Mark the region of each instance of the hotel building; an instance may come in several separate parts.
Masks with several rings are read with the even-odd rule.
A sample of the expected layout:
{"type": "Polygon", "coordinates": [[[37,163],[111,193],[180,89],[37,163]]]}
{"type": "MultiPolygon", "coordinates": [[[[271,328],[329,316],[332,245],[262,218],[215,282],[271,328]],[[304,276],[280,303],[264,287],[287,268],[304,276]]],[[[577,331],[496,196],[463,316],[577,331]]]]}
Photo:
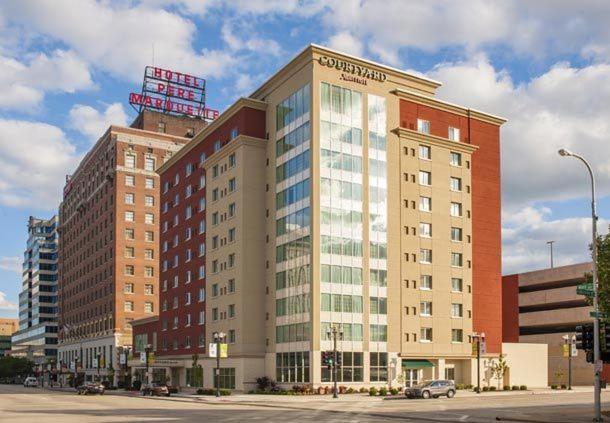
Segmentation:
{"type": "Polygon", "coordinates": [[[290,386],[297,383],[318,385],[330,382],[330,373],[321,362],[321,352],[333,349],[326,332],[335,325],[343,332],[338,344],[343,364],[338,376],[340,384],[412,384],[423,378],[440,377],[472,384],[477,370],[468,336],[475,332],[485,332],[488,358],[497,357],[502,351],[500,207],[500,128],[504,119],[435,98],[440,82],[311,44],[249,96],[237,101],[157,170],[161,176],[160,253],[160,309],[158,322],[134,322],[134,336],[156,340],[155,378],[169,377],[173,385],[214,385],[215,359],[208,356],[208,345],[219,331],[225,333],[229,357],[221,360],[220,387],[253,390],[256,378],[264,375],[290,386]]]}
{"type": "Polygon", "coordinates": [[[125,347],[130,347],[132,338],[129,321],[158,313],[159,195],[159,176],[154,170],[185,144],[205,125],[202,120],[176,117],[144,110],[130,127],[111,126],[83,159],[73,174],[67,177],[63,199],[60,205],[59,288],[59,359],[64,370],[72,373],[77,366],[87,380],[98,374],[102,377],[119,377],[119,352],[125,347]]]}
{"type": "Polygon", "coordinates": [[[22,287],[19,297],[19,330],[12,335],[11,355],[29,358],[37,364],[42,364],[49,360],[55,360],[57,353],[57,311],[58,269],[58,217],[54,216],[49,219],[41,219],[30,216],[28,223],[28,239],[22,267],[22,287]]]}

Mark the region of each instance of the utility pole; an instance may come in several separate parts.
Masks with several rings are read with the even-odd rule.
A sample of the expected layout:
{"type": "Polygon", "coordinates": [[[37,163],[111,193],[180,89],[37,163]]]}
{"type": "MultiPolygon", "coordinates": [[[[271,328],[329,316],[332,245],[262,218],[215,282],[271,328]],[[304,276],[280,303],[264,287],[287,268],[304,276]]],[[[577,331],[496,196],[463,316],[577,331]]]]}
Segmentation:
{"type": "Polygon", "coordinates": [[[554,268],[554,264],[553,249],[553,244],[556,242],[554,241],[547,241],[547,243],[550,247],[550,267],[553,268],[554,268]]]}

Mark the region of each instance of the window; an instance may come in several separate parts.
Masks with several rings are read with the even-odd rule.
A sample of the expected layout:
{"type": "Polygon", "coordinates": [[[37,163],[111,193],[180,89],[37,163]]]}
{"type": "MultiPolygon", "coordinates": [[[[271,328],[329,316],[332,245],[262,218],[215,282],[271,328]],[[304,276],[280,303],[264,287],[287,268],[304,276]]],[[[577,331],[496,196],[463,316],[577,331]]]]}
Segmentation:
{"type": "Polygon", "coordinates": [[[200,243],[198,247],[198,253],[199,257],[201,257],[205,255],[205,243],[200,243]]]}
{"type": "Polygon", "coordinates": [[[199,288],[198,293],[198,301],[201,302],[205,301],[205,288],[199,288]]]}
{"type": "Polygon", "coordinates": [[[145,284],[145,291],[144,289],[145,295],[153,295],[154,291],[153,285],[151,284],[145,284]]]}
{"type": "Polygon", "coordinates": [[[450,206],[450,212],[451,216],[456,217],[461,217],[462,215],[462,204],[460,203],[452,202],[450,206]]]}
{"type": "Polygon", "coordinates": [[[451,240],[454,241],[462,241],[462,228],[456,227],[452,227],[451,230],[451,240]]]}
{"type": "Polygon", "coordinates": [[[204,163],[206,159],[206,153],[204,152],[202,152],[200,156],[200,163],[204,163]]]}
{"type": "Polygon", "coordinates": [[[154,232],[152,231],[146,231],[145,234],[145,241],[148,242],[154,242],[154,232]]]}
{"type": "Polygon", "coordinates": [[[190,227],[185,229],[185,240],[190,240],[192,236],[192,227],[191,229],[190,227]]]}
{"type": "Polygon", "coordinates": [[[219,245],[219,237],[217,236],[213,236],[212,239],[212,249],[217,249],[219,245]]]}
{"type": "Polygon", "coordinates": [[[423,263],[429,264],[432,263],[432,250],[428,249],[420,249],[420,262],[423,263]]]}
{"type": "Polygon", "coordinates": [[[236,331],[234,330],[229,330],[228,337],[228,343],[233,344],[236,342],[236,331]]]}
{"type": "Polygon", "coordinates": [[[147,177],[146,179],[145,177],[145,188],[148,189],[153,189],[155,186],[154,179],[152,178],[147,177]]]}
{"type": "Polygon", "coordinates": [[[428,238],[432,236],[432,227],[430,223],[420,223],[419,229],[421,238],[422,237],[428,237],[428,238]]]}
{"type": "Polygon", "coordinates": [[[192,216],[192,207],[190,206],[188,206],[185,211],[185,220],[187,220],[191,218],[192,216]]]}
{"type": "Polygon", "coordinates": [[[456,191],[458,192],[462,190],[462,182],[461,178],[453,177],[451,177],[450,180],[450,188],[452,191],[456,191]]]}
{"type": "Polygon", "coordinates": [[[236,232],[235,228],[230,228],[228,232],[228,241],[231,242],[235,241],[235,230],[236,232]]]}
{"type": "Polygon", "coordinates": [[[133,258],[135,255],[135,251],[134,247],[125,247],[125,252],[124,254],[126,258],[133,258]]]}
{"type": "Polygon", "coordinates": [[[463,315],[463,305],[458,303],[452,303],[451,310],[451,316],[454,318],[462,317],[463,315]]]}
{"type": "Polygon", "coordinates": [[[430,146],[420,145],[419,148],[419,158],[424,159],[430,160],[431,158],[431,150],[430,146]]]}
{"type": "MultiPolygon", "coordinates": [[[[174,316],[173,323],[173,327],[174,329],[178,328],[179,324],[179,318],[178,316],[174,316]]],[[[175,343],[174,349],[177,349],[177,343],[175,343]]]]}
{"type": "Polygon", "coordinates": [[[429,186],[431,185],[431,172],[423,171],[419,171],[419,181],[420,185],[424,185],[429,186]]]}
{"type": "Polygon", "coordinates": [[[158,122],[158,126],[157,131],[160,133],[165,133],[166,131],[166,126],[165,122],[158,122]]]}
{"type": "Polygon", "coordinates": [[[154,197],[149,195],[146,195],[145,198],[145,206],[151,207],[154,206],[154,197]]]}
{"type": "Polygon", "coordinates": [[[134,292],[134,284],[132,283],[126,283],[124,287],[124,293],[129,294],[133,294],[134,292]]]}
{"type": "Polygon", "coordinates": [[[193,164],[191,163],[187,163],[185,167],[185,173],[187,177],[191,175],[193,171],[193,164]]]}
{"type": "Polygon", "coordinates": [[[229,192],[231,192],[235,191],[236,187],[236,180],[235,178],[231,178],[229,181],[228,188],[229,186],[229,192]]]}
{"type": "Polygon", "coordinates": [[[308,383],[310,380],[310,375],[309,352],[276,352],[276,380],[283,383],[294,382],[308,383]]]}
{"type": "Polygon", "coordinates": [[[456,267],[462,267],[463,263],[463,257],[461,253],[453,253],[452,251],[451,256],[451,266],[456,267]]]}
{"type": "Polygon", "coordinates": [[[214,212],[212,215],[212,221],[213,225],[218,225],[219,221],[219,216],[218,212],[214,212]]]}
{"type": "Polygon", "coordinates": [[[125,195],[124,200],[125,204],[134,204],[135,201],[134,200],[135,197],[133,193],[125,193],[125,195]]]}
{"type": "Polygon", "coordinates": [[[134,229],[128,228],[126,229],[125,230],[125,238],[128,240],[134,240],[135,238],[135,236],[134,229]]]}
{"type": "Polygon", "coordinates": [[[132,301],[125,301],[124,306],[124,311],[129,312],[133,312],[134,310],[134,302],[132,301]]]}
{"type": "Polygon", "coordinates": [[[428,290],[432,289],[432,276],[430,275],[420,275],[420,289],[424,290],[428,290]]]}
{"type": "Polygon", "coordinates": [[[429,212],[431,211],[431,198],[429,197],[420,197],[419,206],[420,211],[424,211],[429,212]]]}
{"type": "Polygon", "coordinates": [[[214,377],[214,388],[219,387],[217,388],[224,389],[235,389],[235,368],[219,368],[220,372],[218,377],[214,377]]]}
{"type": "Polygon", "coordinates": [[[432,303],[428,301],[423,301],[421,302],[420,303],[420,315],[423,316],[432,316],[432,303]]]}
{"type": "Polygon", "coordinates": [[[135,176],[133,175],[125,175],[125,186],[135,186],[135,176]]]}
{"type": "Polygon", "coordinates": [[[228,293],[234,293],[235,291],[235,281],[234,279],[230,279],[228,282],[228,293]]]}
{"type": "Polygon", "coordinates": [[[185,303],[183,304],[187,305],[190,305],[191,303],[191,294],[190,292],[186,292],[185,295],[185,303]]]}
{"type": "Polygon", "coordinates": [[[462,161],[462,157],[460,153],[455,152],[451,152],[450,155],[450,164],[453,166],[461,166],[462,161]]]}
{"type": "Polygon", "coordinates": [[[153,307],[153,303],[151,302],[145,302],[144,307],[144,312],[147,313],[153,313],[154,311],[153,307]]]}
{"type": "Polygon", "coordinates": [[[135,213],[132,211],[126,211],[125,214],[125,221],[130,222],[134,222],[135,218],[135,213]]]}
{"type": "Polygon", "coordinates": [[[212,169],[212,174],[213,178],[219,177],[218,176],[219,172],[219,168],[218,165],[214,165],[212,169]]]}
{"type": "Polygon", "coordinates": [[[198,206],[198,211],[201,212],[205,210],[206,206],[206,200],[205,198],[201,198],[199,201],[198,206]]]}
{"type": "Polygon", "coordinates": [[[201,234],[205,232],[205,220],[202,220],[199,222],[199,226],[198,230],[199,234],[201,234]]]}
{"type": "Polygon", "coordinates": [[[125,275],[129,276],[133,276],[135,274],[135,270],[133,265],[126,265],[125,268],[125,275]]]}
{"type": "Polygon", "coordinates": [[[373,314],[387,314],[387,298],[379,297],[371,297],[370,300],[370,313],[373,314]]]}
{"type": "Polygon", "coordinates": [[[218,319],[218,308],[213,308],[212,311],[212,319],[213,321],[217,321],[218,319]]]}
{"type": "Polygon", "coordinates": [[[230,135],[231,140],[237,138],[238,134],[238,128],[236,127],[232,129],[230,135]]]}
{"type": "Polygon", "coordinates": [[[216,283],[212,285],[212,297],[217,297],[219,294],[219,288],[217,283],[216,283]]]}
{"type": "Polygon", "coordinates": [[[155,171],[155,159],[151,157],[146,157],[145,160],[145,170],[150,171],[155,171]]]}
{"type": "Polygon", "coordinates": [[[430,122],[426,120],[421,119],[417,119],[417,131],[422,133],[429,134],[430,132],[430,122]]]}
{"type": "Polygon", "coordinates": [[[144,275],[146,277],[153,277],[154,275],[154,271],[153,267],[149,266],[145,266],[145,270],[144,275]]]}
{"type": "Polygon", "coordinates": [[[235,203],[231,203],[230,205],[229,203],[228,213],[229,217],[233,217],[235,215],[236,207],[235,203]]]}
{"type": "Polygon", "coordinates": [[[125,166],[129,168],[135,168],[136,166],[136,156],[132,154],[126,154],[125,157],[125,166]]]}
{"type": "Polygon", "coordinates": [[[432,328],[421,328],[420,333],[420,342],[432,342],[432,328]]]}
{"type": "Polygon", "coordinates": [[[214,188],[212,191],[212,201],[217,201],[219,198],[219,190],[218,188],[214,188]]]}
{"type": "Polygon", "coordinates": [[[235,254],[233,253],[228,255],[228,267],[233,268],[235,264],[235,254]]]}
{"type": "Polygon", "coordinates": [[[461,329],[452,329],[452,342],[459,343],[463,342],[463,330],[461,329]]]}
{"type": "Polygon", "coordinates": [[[191,282],[192,278],[192,274],[190,270],[189,269],[186,273],[185,280],[185,284],[187,284],[191,282]]]}
{"type": "Polygon", "coordinates": [[[384,352],[370,352],[370,382],[377,382],[388,381],[388,353],[384,352]]]}
{"type": "Polygon", "coordinates": [[[213,149],[215,153],[221,149],[221,142],[222,141],[218,140],[214,142],[213,149]]]}
{"type": "Polygon", "coordinates": [[[204,312],[203,310],[199,312],[198,319],[198,324],[201,325],[205,324],[205,310],[204,312]]]}
{"type": "Polygon", "coordinates": [[[455,292],[462,292],[463,288],[463,282],[461,278],[453,278],[451,279],[451,283],[452,291],[455,292]]]}
{"type": "Polygon", "coordinates": [[[201,279],[205,278],[205,265],[201,265],[198,270],[198,278],[201,279]]]}
{"type": "Polygon", "coordinates": [[[383,325],[371,324],[370,327],[370,334],[371,342],[387,342],[387,325],[383,325]]]}
{"type": "Polygon", "coordinates": [[[235,304],[230,304],[228,307],[228,317],[230,318],[234,318],[235,316],[235,304]]]}
{"type": "Polygon", "coordinates": [[[453,141],[460,141],[460,132],[459,128],[451,127],[449,127],[448,130],[448,138],[453,141]]]}
{"type": "Polygon", "coordinates": [[[148,224],[154,224],[154,214],[150,213],[146,213],[145,216],[145,223],[148,224]]]}
{"type": "MultiPolygon", "coordinates": [[[[178,173],[176,173],[174,177],[174,186],[177,186],[179,184],[180,180],[180,174],[178,173]]],[[[177,200],[176,203],[177,205],[177,200]]]]}
{"type": "Polygon", "coordinates": [[[236,158],[235,153],[232,153],[229,157],[229,167],[233,168],[236,164],[236,158]]]}

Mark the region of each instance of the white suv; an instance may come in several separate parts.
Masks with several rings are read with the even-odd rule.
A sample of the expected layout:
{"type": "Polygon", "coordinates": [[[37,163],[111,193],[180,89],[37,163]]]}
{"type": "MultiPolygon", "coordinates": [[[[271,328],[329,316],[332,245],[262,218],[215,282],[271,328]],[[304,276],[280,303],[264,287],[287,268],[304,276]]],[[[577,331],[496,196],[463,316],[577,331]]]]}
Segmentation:
{"type": "Polygon", "coordinates": [[[33,377],[27,377],[24,382],[24,387],[38,387],[38,382],[37,378],[33,377]]]}

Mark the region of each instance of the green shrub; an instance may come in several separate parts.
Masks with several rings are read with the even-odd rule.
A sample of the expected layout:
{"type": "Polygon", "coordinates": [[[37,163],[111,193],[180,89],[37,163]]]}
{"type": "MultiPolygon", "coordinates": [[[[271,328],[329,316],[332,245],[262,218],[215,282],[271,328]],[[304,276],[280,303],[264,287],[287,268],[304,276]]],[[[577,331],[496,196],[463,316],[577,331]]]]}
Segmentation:
{"type": "Polygon", "coordinates": [[[478,393],[480,392],[480,388],[478,387],[474,387],[474,392],[478,393]]]}
{"type": "Polygon", "coordinates": [[[461,383],[459,383],[456,385],[456,389],[458,390],[462,390],[465,389],[465,385],[461,383]]]}
{"type": "Polygon", "coordinates": [[[388,392],[388,389],[385,387],[381,387],[379,391],[379,395],[384,397],[387,396],[388,392]]]}
{"type": "Polygon", "coordinates": [[[511,389],[514,391],[517,390],[519,390],[519,386],[515,385],[513,385],[511,389]]]}
{"type": "MultiPolygon", "coordinates": [[[[198,395],[205,395],[212,396],[216,395],[216,389],[206,389],[200,388],[196,391],[198,395]]],[[[221,396],[227,396],[231,395],[231,391],[227,389],[220,389],[219,392],[221,396]]],[[[259,393],[256,391],[249,391],[252,393],[259,393]]]]}
{"type": "Polygon", "coordinates": [[[508,385],[504,385],[503,388],[504,391],[508,391],[512,388],[508,385]]]}
{"type": "Polygon", "coordinates": [[[465,389],[470,390],[468,389],[473,389],[474,386],[471,384],[467,384],[466,386],[465,384],[465,389]]]}
{"type": "Polygon", "coordinates": [[[377,389],[375,387],[371,387],[369,391],[369,395],[372,396],[376,396],[378,393],[377,389]]]}
{"type": "Polygon", "coordinates": [[[350,387],[349,387],[346,392],[346,393],[351,394],[355,392],[354,388],[350,387]]]}
{"type": "Polygon", "coordinates": [[[496,391],[496,386],[490,386],[489,389],[491,391],[496,391]]]}
{"type": "Polygon", "coordinates": [[[361,387],[359,390],[360,393],[368,393],[368,389],[364,387],[361,387]]]}
{"type": "Polygon", "coordinates": [[[522,385],[518,388],[523,391],[527,390],[527,386],[526,385],[522,385]]]}
{"type": "Polygon", "coordinates": [[[551,385],[551,389],[554,390],[558,389],[557,388],[557,385],[553,385],[555,384],[551,385]]]}
{"type": "Polygon", "coordinates": [[[485,385],[482,389],[483,392],[487,392],[489,391],[489,387],[486,386],[485,385]]]}
{"type": "Polygon", "coordinates": [[[390,389],[390,391],[391,395],[395,396],[396,395],[399,393],[399,390],[395,388],[394,388],[390,389]]]}

